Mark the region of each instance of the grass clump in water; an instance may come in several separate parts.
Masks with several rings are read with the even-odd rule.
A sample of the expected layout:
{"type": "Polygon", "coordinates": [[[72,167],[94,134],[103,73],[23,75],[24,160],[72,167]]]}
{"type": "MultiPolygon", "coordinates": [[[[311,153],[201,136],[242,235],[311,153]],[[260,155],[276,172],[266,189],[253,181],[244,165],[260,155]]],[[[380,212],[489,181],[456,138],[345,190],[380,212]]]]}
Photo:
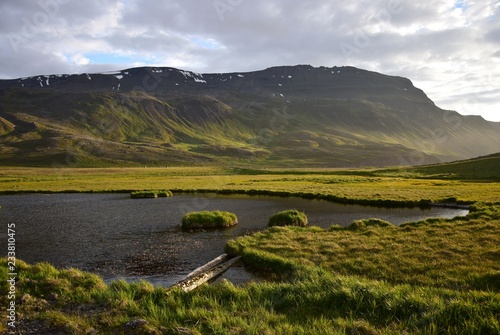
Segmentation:
{"type": "Polygon", "coordinates": [[[156,198],[158,197],[156,193],[152,191],[133,191],[135,192],[131,192],[130,197],[133,199],[154,198],[156,198]]]}
{"type": "Polygon", "coordinates": [[[163,190],[165,191],[158,191],[157,194],[158,197],[172,197],[173,195],[173,193],[172,192],[168,190],[163,190]]]}
{"type": "Polygon", "coordinates": [[[173,193],[169,190],[155,191],[147,190],[149,191],[137,191],[131,192],[130,197],[133,199],[156,198],[161,197],[172,197],[173,193]]]}
{"type": "Polygon", "coordinates": [[[218,211],[208,211],[192,212],[185,214],[182,220],[182,229],[191,229],[214,228],[225,228],[235,226],[238,222],[237,216],[230,212],[225,212],[216,210],[218,211]]]}
{"type": "Polygon", "coordinates": [[[292,210],[287,210],[277,213],[270,217],[269,222],[269,227],[276,226],[296,226],[305,227],[308,225],[308,221],[307,217],[304,213],[294,209],[292,210]]]}
{"type": "Polygon", "coordinates": [[[352,230],[357,230],[369,227],[394,227],[394,225],[387,221],[379,219],[373,218],[372,219],[364,220],[356,220],[351,223],[348,227],[347,229],[352,230]]]}

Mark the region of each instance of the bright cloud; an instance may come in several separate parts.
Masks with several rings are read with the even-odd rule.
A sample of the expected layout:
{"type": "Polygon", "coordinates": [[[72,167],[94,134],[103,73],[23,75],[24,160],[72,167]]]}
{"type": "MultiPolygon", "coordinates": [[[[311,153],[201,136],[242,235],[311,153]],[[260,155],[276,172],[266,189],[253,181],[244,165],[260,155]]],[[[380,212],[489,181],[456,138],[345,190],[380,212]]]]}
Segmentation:
{"type": "Polygon", "coordinates": [[[84,66],[89,64],[90,62],[90,60],[81,54],[75,54],[70,57],[70,60],[75,64],[79,66],[84,66]]]}

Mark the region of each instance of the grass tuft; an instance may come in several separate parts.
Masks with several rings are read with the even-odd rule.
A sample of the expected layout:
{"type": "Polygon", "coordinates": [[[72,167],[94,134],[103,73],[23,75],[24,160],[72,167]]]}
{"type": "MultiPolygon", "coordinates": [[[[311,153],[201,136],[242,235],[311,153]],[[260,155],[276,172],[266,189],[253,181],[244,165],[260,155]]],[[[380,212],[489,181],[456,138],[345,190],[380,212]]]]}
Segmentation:
{"type": "Polygon", "coordinates": [[[271,216],[268,223],[270,227],[277,226],[294,226],[305,227],[308,225],[308,221],[307,217],[304,213],[294,209],[282,211],[271,216]]]}
{"type": "Polygon", "coordinates": [[[182,228],[187,230],[192,229],[221,228],[225,228],[235,226],[238,222],[237,216],[233,213],[220,211],[203,211],[199,212],[192,212],[185,214],[182,220],[182,228]]]}

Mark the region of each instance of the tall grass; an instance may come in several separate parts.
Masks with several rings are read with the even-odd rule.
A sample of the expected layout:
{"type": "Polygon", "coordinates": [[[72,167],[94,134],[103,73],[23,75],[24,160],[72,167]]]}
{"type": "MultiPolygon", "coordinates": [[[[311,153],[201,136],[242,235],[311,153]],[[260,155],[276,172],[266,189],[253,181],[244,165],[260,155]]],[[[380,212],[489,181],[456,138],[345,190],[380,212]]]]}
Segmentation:
{"type": "MultiPolygon", "coordinates": [[[[92,280],[83,290],[81,286],[91,275],[73,270],[56,270],[45,265],[25,265],[18,285],[24,302],[18,306],[24,320],[43,320],[47,328],[56,327],[67,334],[104,333],[164,334],[230,334],[234,333],[249,334],[346,334],[498,334],[500,327],[498,316],[500,309],[500,295],[494,292],[468,291],[454,291],[449,289],[407,285],[393,285],[386,282],[363,279],[355,276],[336,275],[319,267],[312,267],[262,251],[257,257],[265,264],[283,263],[283,268],[276,270],[288,272],[287,281],[254,283],[239,288],[225,281],[217,285],[201,287],[196,291],[186,293],[179,290],[168,291],[145,282],[133,283],[119,281],[106,285],[99,281],[92,280]],[[57,297],[48,298],[48,293],[35,288],[51,286],[51,292],[58,292],[57,297]],[[140,319],[147,321],[133,329],[126,328],[130,321],[140,319]],[[40,276],[40,270],[45,271],[46,277],[40,276]],[[61,279],[76,278],[67,282],[61,279]]],[[[7,265],[3,259],[1,266],[7,265]]],[[[6,274],[2,271],[2,281],[6,274]]]]}

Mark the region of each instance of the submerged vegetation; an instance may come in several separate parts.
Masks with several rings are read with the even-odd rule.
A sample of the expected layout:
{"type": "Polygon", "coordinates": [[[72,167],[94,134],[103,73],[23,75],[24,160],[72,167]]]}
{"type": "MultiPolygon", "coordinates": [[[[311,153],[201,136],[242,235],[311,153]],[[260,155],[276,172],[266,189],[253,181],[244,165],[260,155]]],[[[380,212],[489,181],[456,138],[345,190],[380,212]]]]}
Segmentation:
{"type": "Polygon", "coordinates": [[[308,223],[307,217],[304,213],[294,209],[292,210],[288,210],[282,211],[271,216],[268,223],[270,227],[275,226],[295,226],[306,227],[308,223]]]}
{"type": "Polygon", "coordinates": [[[222,228],[226,228],[234,226],[238,223],[237,217],[234,213],[219,211],[202,211],[200,212],[192,212],[185,214],[182,220],[182,228],[186,230],[193,229],[201,229],[222,228]]]}
{"type": "MultiPolygon", "coordinates": [[[[238,170],[217,168],[127,169],[74,169],[62,170],[6,168],[0,171],[0,190],[5,193],[24,191],[58,192],[63,191],[130,191],[135,189],[167,187],[175,192],[190,191],[244,192],[252,194],[296,195],[311,198],[395,205],[424,205],[433,202],[452,202],[472,205],[468,216],[451,219],[432,219],[395,226],[379,219],[359,220],[346,227],[333,226],[327,230],[316,227],[275,227],[229,241],[225,250],[232,255],[239,255],[247,268],[268,280],[237,287],[226,281],[189,292],[155,287],[148,282],[128,283],[122,280],[107,284],[99,277],[76,269],[59,270],[46,263],[29,265],[21,261],[17,262],[16,305],[19,318],[18,331],[37,324],[42,333],[90,334],[321,334],[500,334],[500,178],[495,172],[481,173],[481,178],[473,178],[469,161],[466,179],[458,179],[459,164],[454,166],[457,172],[454,178],[436,176],[444,171],[442,166],[415,169],[342,171],[334,170],[238,170]]],[[[7,259],[0,260],[0,287],[7,293],[7,259]]],[[[7,295],[2,295],[0,304],[7,306],[7,295]]],[[[199,215],[212,223],[210,215],[199,215]]],[[[0,332],[9,330],[3,322],[0,332]]],[[[4,308],[0,315],[6,321],[4,308]]]]}

